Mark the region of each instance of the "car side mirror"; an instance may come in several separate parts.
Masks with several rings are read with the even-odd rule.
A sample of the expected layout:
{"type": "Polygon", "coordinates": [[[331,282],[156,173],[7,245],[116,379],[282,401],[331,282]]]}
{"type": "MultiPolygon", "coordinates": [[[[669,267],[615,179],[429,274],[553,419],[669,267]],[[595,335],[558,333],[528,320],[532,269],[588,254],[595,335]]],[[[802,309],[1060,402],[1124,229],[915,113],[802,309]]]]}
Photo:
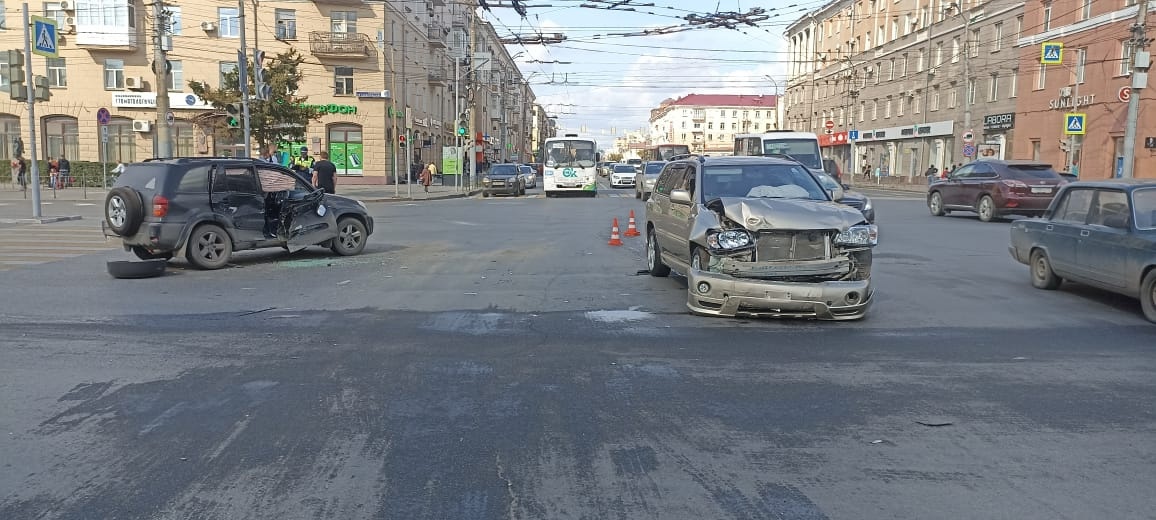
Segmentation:
{"type": "Polygon", "coordinates": [[[686,190],[672,190],[670,194],[670,199],[672,203],[680,204],[685,205],[690,205],[692,202],[692,200],[690,192],[686,190]]]}

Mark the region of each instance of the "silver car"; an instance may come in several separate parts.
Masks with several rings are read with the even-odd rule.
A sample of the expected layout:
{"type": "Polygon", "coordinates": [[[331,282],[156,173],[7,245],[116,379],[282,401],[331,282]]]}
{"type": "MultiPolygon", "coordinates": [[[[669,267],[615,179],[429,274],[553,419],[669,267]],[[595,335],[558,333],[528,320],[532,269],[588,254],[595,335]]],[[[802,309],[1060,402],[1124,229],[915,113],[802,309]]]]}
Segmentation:
{"type": "Polygon", "coordinates": [[[807,168],[791,160],[768,157],[696,157],[671,162],[664,168],[646,205],[645,221],[648,267],[651,276],[664,277],[673,269],[685,275],[688,281],[688,308],[695,314],[723,316],[777,316],[845,320],[863,318],[872,302],[873,288],[870,280],[873,247],[878,243],[878,227],[867,222],[860,210],[836,202],[807,168]]]}
{"type": "Polygon", "coordinates": [[[1156,180],[1117,179],[1108,181],[1078,182],[1063,186],[1041,219],[1018,220],[1012,224],[1009,251],[1016,260],[1029,266],[1032,285],[1040,289],[1053,290],[1059,288],[1064,279],[1139,299],[1145,318],[1156,323],[1156,180]]]}
{"type": "Polygon", "coordinates": [[[636,174],[635,179],[635,193],[636,199],[647,200],[653,190],[655,184],[664,166],[668,162],[664,161],[649,161],[643,166],[643,171],[636,174]]]}

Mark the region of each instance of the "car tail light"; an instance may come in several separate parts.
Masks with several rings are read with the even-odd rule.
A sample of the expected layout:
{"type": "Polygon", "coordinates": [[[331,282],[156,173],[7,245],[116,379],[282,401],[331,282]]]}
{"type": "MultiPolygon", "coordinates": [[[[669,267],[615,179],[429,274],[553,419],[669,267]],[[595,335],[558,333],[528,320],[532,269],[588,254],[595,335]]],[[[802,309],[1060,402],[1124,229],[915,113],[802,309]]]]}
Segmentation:
{"type": "Polygon", "coordinates": [[[153,216],[158,218],[167,216],[169,208],[169,201],[166,197],[159,195],[155,195],[152,200],[153,216]]]}
{"type": "Polygon", "coordinates": [[[1006,180],[1002,180],[1003,184],[1009,187],[1014,188],[1020,188],[1024,189],[1028,188],[1028,185],[1022,181],[1005,179],[1006,180]]]}

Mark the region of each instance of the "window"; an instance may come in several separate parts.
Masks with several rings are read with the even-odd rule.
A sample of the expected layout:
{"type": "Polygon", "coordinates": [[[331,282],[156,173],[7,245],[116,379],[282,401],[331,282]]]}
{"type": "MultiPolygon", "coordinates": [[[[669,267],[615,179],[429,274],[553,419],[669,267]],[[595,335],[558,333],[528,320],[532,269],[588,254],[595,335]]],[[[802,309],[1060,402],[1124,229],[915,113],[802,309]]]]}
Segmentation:
{"type": "Polygon", "coordinates": [[[219,62],[219,88],[225,88],[225,86],[229,81],[229,76],[233,75],[237,73],[237,62],[219,62]]]}
{"type": "Polygon", "coordinates": [[[1041,63],[1038,67],[1036,75],[1036,82],[1035,89],[1040,90],[1044,89],[1046,85],[1046,74],[1047,66],[1041,63]]]}
{"type": "Polygon", "coordinates": [[[239,38],[240,24],[238,9],[231,7],[220,7],[218,10],[218,36],[225,38],[239,38]]]}
{"type": "Polygon", "coordinates": [[[1087,50],[1086,48],[1081,48],[1076,50],[1076,55],[1075,66],[1073,70],[1073,79],[1075,83],[1085,83],[1085,77],[1087,50]]]}
{"type": "Polygon", "coordinates": [[[0,63],[0,91],[6,92],[10,92],[10,67],[8,62],[6,61],[0,63]]]}
{"type": "Polygon", "coordinates": [[[171,131],[173,144],[173,155],[176,157],[190,157],[194,155],[194,139],[193,134],[194,130],[191,122],[177,120],[174,124],[171,131]]]}
{"type": "Polygon", "coordinates": [[[732,119],[733,118],[738,117],[738,112],[737,110],[733,110],[731,114],[732,119]]]}
{"type": "Polygon", "coordinates": [[[46,65],[47,75],[49,82],[49,86],[55,88],[62,88],[67,87],[67,79],[65,58],[46,58],[46,65]]]}
{"type": "MultiPolygon", "coordinates": [[[[22,131],[19,118],[5,115],[0,117],[0,143],[12,143],[18,138],[22,137],[22,131]]],[[[0,159],[8,160],[12,158],[12,154],[14,151],[10,145],[8,146],[0,146],[0,159]]]]}
{"type": "Polygon", "coordinates": [[[913,107],[912,114],[920,114],[922,109],[922,94],[917,94],[913,99],[912,107],[913,107]]]}
{"type": "Polygon", "coordinates": [[[901,96],[897,105],[897,116],[902,117],[905,113],[905,106],[910,98],[904,97],[906,96],[901,96]]]}
{"type": "Polygon", "coordinates": [[[1042,27],[1042,31],[1045,32],[1051,30],[1052,8],[1052,3],[1049,1],[1044,3],[1043,16],[1042,27]]]}
{"type": "Polygon", "coordinates": [[[875,67],[874,83],[877,85],[880,83],[881,77],[883,75],[882,66],[882,62],[876,62],[875,67]]]}
{"type": "MultiPolygon", "coordinates": [[[[724,110],[720,110],[720,117],[726,118],[726,111],[724,110]]],[[[816,93],[817,95],[817,92],[816,93]]]]}
{"type": "Polygon", "coordinates": [[[66,25],[65,21],[68,16],[66,12],[60,8],[60,2],[46,2],[44,5],[44,17],[52,19],[57,22],[58,27],[66,25]]]}
{"type": "Polygon", "coordinates": [[[896,62],[895,58],[891,58],[889,61],[888,80],[891,81],[895,79],[896,67],[896,62]]]}
{"type": "Polygon", "coordinates": [[[969,104],[973,104],[976,102],[977,80],[974,78],[969,78],[967,81],[967,101],[969,104]]]}
{"type": "Polygon", "coordinates": [[[353,67],[346,67],[340,66],[334,68],[335,84],[335,90],[334,95],[341,96],[350,96],[354,94],[353,67]]]}
{"type": "Polygon", "coordinates": [[[109,90],[124,89],[124,61],[120,59],[106,59],[104,65],[104,73],[105,89],[109,90]]]}
{"type": "Polygon", "coordinates": [[[83,0],[78,3],[76,12],[78,26],[98,26],[103,29],[116,27],[129,28],[135,28],[135,4],[129,0],[83,0]]]}
{"type": "Polygon", "coordinates": [[[969,53],[970,57],[979,57],[980,37],[980,29],[975,29],[971,31],[971,37],[968,43],[969,53]]]}
{"type": "Polygon", "coordinates": [[[998,101],[998,83],[999,77],[998,73],[991,74],[989,84],[988,101],[998,101]]]}
{"type": "Polygon", "coordinates": [[[182,13],[180,7],[166,5],[165,9],[169,12],[168,26],[166,29],[167,34],[172,35],[182,35],[182,13]]]}
{"type": "Polygon", "coordinates": [[[953,86],[950,90],[949,97],[949,101],[948,108],[954,108],[958,105],[959,95],[959,87],[953,86]]]}
{"type": "Polygon", "coordinates": [[[961,50],[960,43],[960,38],[957,36],[952,39],[951,59],[951,63],[958,63],[960,55],[961,50]]]}
{"type": "Polygon", "coordinates": [[[900,77],[905,77],[908,73],[909,62],[909,58],[907,54],[904,54],[902,58],[901,65],[900,77]]]}
{"type": "Polygon", "coordinates": [[[1128,229],[1130,213],[1127,196],[1123,191],[1105,190],[1097,190],[1096,199],[1089,215],[1088,224],[1113,228],[1128,229]]]}
{"type": "Polygon", "coordinates": [[[1040,140],[1036,139],[1037,140],[1031,140],[1032,154],[1032,160],[1036,161],[1040,160],[1040,156],[1041,144],[1040,140]]]}
{"type": "Polygon", "coordinates": [[[76,159],[80,157],[79,146],[79,136],[77,119],[65,116],[46,117],[43,123],[44,149],[46,156],[58,158],[62,155],[69,158],[76,159]]]}
{"type": "Polygon", "coordinates": [[[731,130],[737,130],[737,123],[732,122],[731,125],[731,130]]]}
{"type": "Polygon", "coordinates": [[[1003,23],[995,23],[994,26],[994,32],[992,44],[992,52],[998,52],[1002,50],[1003,38],[1003,23]]]}
{"type": "Polygon", "coordinates": [[[714,129],[713,121],[707,123],[707,129],[714,129]]]}
{"type": "Polygon", "coordinates": [[[180,92],[184,90],[183,71],[183,62],[180,60],[170,60],[171,68],[171,72],[169,76],[169,91],[176,92],[180,92]]]}
{"type": "Polygon", "coordinates": [[[924,72],[926,54],[924,49],[921,48],[918,52],[916,72],[924,72]]]}
{"type": "Polygon", "coordinates": [[[275,27],[277,40],[294,40],[297,38],[296,29],[296,14],[295,10],[289,9],[275,9],[275,27]]]}
{"type": "Polygon", "coordinates": [[[125,119],[114,118],[109,125],[108,160],[113,163],[120,162],[128,163],[136,162],[135,156],[136,146],[135,142],[136,137],[131,120],[125,119]]]}
{"type": "MultiPolygon", "coordinates": [[[[1088,189],[1076,189],[1068,191],[1065,197],[1057,206],[1052,217],[1053,221],[1081,225],[1087,221],[1088,214],[1091,208],[1094,190],[1088,189]]],[[[1033,141],[1033,143],[1038,143],[1038,141],[1033,141]]]]}
{"type": "Polygon", "coordinates": [[[357,11],[331,11],[331,32],[336,33],[345,33],[349,34],[357,32],[357,11]]]}
{"type": "Polygon", "coordinates": [[[877,120],[878,116],[878,105],[879,105],[877,100],[873,100],[872,103],[872,110],[871,119],[873,120],[877,120]]]}
{"type": "Polygon", "coordinates": [[[865,102],[860,102],[859,111],[859,115],[858,120],[859,122],[863,122],[865,121],[865,117],[866,107],[865,102]]]}
{"type": "Polygon", "coordinates": [[[1081,20],[1086,20],[1090,18],[1092,13],[1092,0],[1081,0],[1081,20]]]}
{"type": "Polygon", "coordinates": [[[1015,98],[1018,82],[1019,68],[1015,69],[1012,69],[1010,79],[1009,98],[1015,98]]]}
{"type": "Polygon", "coordinates": [[[754,118],[756,119],[760,118],[761,114],[761,111],[755,111],[754,114],[754,118]]]}
{"type": "Polygon", "coordinates": [[[935,111],[939,110],[940,100],[940,89],[936,86],[932,91],[930,101],[930,111],[935,111]]]}
{"type": "Polygon", "coordinates": [[[937,67],[943,64],[943,47],[942,42],[937,42],[935,46],[934,65],[932,66],[937,67]]]}
{"type": "Polygon", "coordinates": [[[1024,19],[1023,15],[1015,17],[1015,37],[1017,40],[1021,38],[1022,34],[1023,24],[1024,19]]]}
{"type": "Polygon", "coordinates": [[[885,105],[884,118],[891,118],[892,112],[892,98],[887,98],[885,105]]]}
{"type": "Polygon", "coordinates": [[[1120,44],[1121,46],[1121,53],[1119,75],[1124,76],[1130,75],[1132,71],[1132,48],[1129,40],[1121,40],[1120,44]]]}

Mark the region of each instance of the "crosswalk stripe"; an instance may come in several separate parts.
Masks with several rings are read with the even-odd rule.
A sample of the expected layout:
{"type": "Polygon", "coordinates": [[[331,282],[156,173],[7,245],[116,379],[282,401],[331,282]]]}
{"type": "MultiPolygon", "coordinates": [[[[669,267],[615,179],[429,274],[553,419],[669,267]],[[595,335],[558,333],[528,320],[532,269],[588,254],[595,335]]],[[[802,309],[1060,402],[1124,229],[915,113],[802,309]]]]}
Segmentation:
{"type": "Polygon", "coordinates": [[[37,224],[0,227],[0,271],[62,260],[119,248],[119,241],[108,239],[104,236],[99,225],[90,221],[82,224],[74,223],[70,224],[64,223],[37,224]]]}

